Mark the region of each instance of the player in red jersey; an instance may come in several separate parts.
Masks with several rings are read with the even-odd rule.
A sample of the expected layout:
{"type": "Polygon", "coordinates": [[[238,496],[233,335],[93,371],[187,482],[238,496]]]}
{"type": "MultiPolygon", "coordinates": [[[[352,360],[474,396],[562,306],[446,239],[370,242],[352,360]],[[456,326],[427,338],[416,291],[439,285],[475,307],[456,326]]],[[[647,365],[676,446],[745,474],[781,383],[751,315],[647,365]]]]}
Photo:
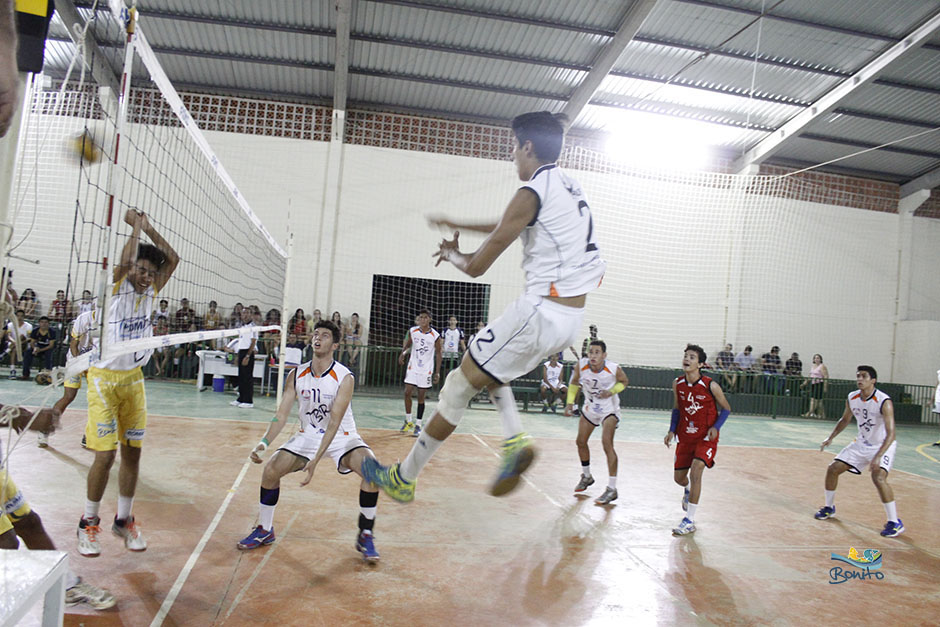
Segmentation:
{"type": "Polygon", "coordinates": [[[673,535],[686,535],[695,532],[694,515],[700,498],[703,470],[714,465],[720,429],[730,413],[730,406],[719,384],[701,373],[700,369],[706,362],[706,353],[700,346],[689,344],[685,349],[682,364],[685,374],[673,381],[674,404],[669,431],[664,438],[665,446],[670,447],[674,438],[678,438],[675,456],[674,471],[674,481],[685,488],[682,503],[683,510],[687,512],[677,528],[673,529],[673,535]]]}

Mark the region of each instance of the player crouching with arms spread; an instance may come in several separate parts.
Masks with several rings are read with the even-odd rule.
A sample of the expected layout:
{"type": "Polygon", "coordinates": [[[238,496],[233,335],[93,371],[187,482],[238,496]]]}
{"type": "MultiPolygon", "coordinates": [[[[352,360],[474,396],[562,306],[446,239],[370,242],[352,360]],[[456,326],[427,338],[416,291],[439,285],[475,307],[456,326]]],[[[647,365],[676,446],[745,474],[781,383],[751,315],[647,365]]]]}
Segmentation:
{"type": "MultiPolygon", "coordinates": [[[[310,482],[317,465],[325,453],[333,459],[340,474],[356,473],[362,476],[363,459],[374,457],[371,450],[358,434],[351,406],[355,379],[347,368],[331,359],[341,340],[340,329],[333,322],[321,321],[315,324],[311,340],[313,360],[297,367],[289,377],[281,403],[264,436],[249,456],[254,463],[262,463],[259,454],[274,441],[286,423],[295,401],[299,400],[299,416],[300,430],[271,456],[264,468],[261,485],[258,525],[249,535],[238,543],[238,548],[245,550],[273,543],[275,539],[273,525],[274,510],[279,498],[280,480],[287,474],[303,470],[307,473],[300,485],[304,486],[310,482]]],[[[356,547],[366,561],[377,561],[380,557],[374,546],[372,534],[378,497],[378,490],[363,478],[359,493],[360,515],[356,547]]]]}
{"type": "Polygon", "coordinates": [[[889,396],[876,388],[877,373],[872,366],[859,365],[856,374],[858,390],[849,394],[843,415],[828,438],[821,443],[820,452],[829,446],[834,438],[846,428],[854,415],[858,425],[858,435],[855,440],[843,449],[828,467],[825,480],[825,505],[814,516],[820,520],[832,517],[835,513],[834,499],[839,475],[846,471],[857,474],[868,467],[886,512],[887,521],[881,535],[887,537],[896,537],[906,529],[897,514],[893,490],[887,482],[887,476],[892,467],[897,445],[895,438],[895,426],[893,404],[889,396]]]}
{"type": "Polygon", "coordinates": [[[674,481],[685,488],[682,503],[683,510],[687,512],[677,528],[673,529],[673,535],[686,535],[695,532],[694,517],[700,497],[704,469],[714,466],[720,430],[730,413],[730,407],[719,384],[699,371],[706,362],[706,353],[700,346],[690,344],[685,349],[682,365],[685,374],[673,381],[674,404],[669,431],[664,438],[665,445],[669,448],[674,438],[678,438],[674,464],[674,481]]]}

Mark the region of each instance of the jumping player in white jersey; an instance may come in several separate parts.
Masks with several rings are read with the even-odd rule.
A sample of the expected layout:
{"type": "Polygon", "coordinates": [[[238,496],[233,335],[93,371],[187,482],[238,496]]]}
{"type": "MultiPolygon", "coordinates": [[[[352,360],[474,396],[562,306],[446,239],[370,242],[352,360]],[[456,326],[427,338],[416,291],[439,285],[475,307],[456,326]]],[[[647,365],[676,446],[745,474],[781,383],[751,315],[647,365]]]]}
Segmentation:
{"type": "Polygon", "coordinates": [[[620,421],[619,393],[629,384],[628,378],[618,364],[607,359],[606,343],[596,339],[590,342],[587,358],[580,359],[568,389],[565,415],[571,417],[579,388],[585,395],[576,441],[581,467],[581,477],[574,491],[582,492],[595,482],[590,471],[590,454],[588,439],[596,427],[602,426],[602,442],[608,465],[609,483],[602,495],[595,500],[595,504],[606,505],[619,498],[616,487],[618,468],[618,457],[613,445],[614,435],[620,421]]]}
{"type": "Polygon", "coordinates": [[[540,387],[540,394],[543,402],[542,413],[546,413],[549,409],[555,414],[555,399],[559,400],[564,399],[567,388],[566,384],[562,380],[562,373],[564,366],[558,359],[558,353],[551,354],[549,361],[543,364],[543,375],[540,387]]]}
{"type": "Polygon", "coordinates": [[[546,111],[523,114],[512,120],[514,162],[522,184],[497,223],[469,225],[446,218],[431,218],[431,224],[456,230],[451,240],[443,239],[436,254],[437,264],[446,261],[471,277],[480,277],[517,238],[522,239],[526,292],[476,335],[458,369],[453,370],[446,379],[435,414],[404,461],[387,468],[367,459],[363,466],[368,478],[398,501],[413,501],[416,479],[421,469],[457,426],[471,398],[486,386],[501,414],[504,437],[501,468],[489,492],[497,497],[513,490],[536,455],[530,437],[524,432],[509,382],[535,368],[545,355],[558,352],[573,343],[582,325],[587,293],[599,287],[606,267],[598,249],[590,209],[578,182],[560,170],[555,163],[562,148],[564,129],[558,118],[546,111]],[[480,247],[470,254],[459,251],[458,240],[460,228],[488,234],[480,247]]]}
{"type": "Polygon", "coordinates": [[[876,388],[877,374],[873,366],[861,365],[857,368],[856,379],[859,390],[849,394],[843,415],[828,438],[821,443],[820,452],[830,445],[835,437],[846,428],[854,416],[858,425],[858,436],[839,452],[827,470],[825,481],[825,505],[814,516],[821,520],[833,517],[836,510],[834,502],[839,475],[847,471],[857,475],[867,468],[885,509],[887,521],[880,535],[893,538],[904,532],[905,528],[898,515],[893,491],[887,481],[887,477],[893,465],[897,444],[895,437],[895,426],[893,404],[889,396],[876,388]]]}
{"type": "MultiPolygon", "coordinates": [[[[249,455],[253,462],[261,463],[260,454],[274,441],[287,421],[296,400],[299,404],[299,431],[274,453],[264,467],[261,484],[258,523],[251,533],[237,544],[238,549],[247,550],[273,543],[275,539],[273,524],[274,513],[279,497],[281,477],[304,469],[306,475],[299,485],[304,486],[309,483],[317,465],[325,454],[332,458],[340,474],[356,473],[362,475],[361,465],[364,459],[373,457],[371,450],[357,432],[351,405],[355,380],[348,368],[331,358],[341,341],[341,331],[333,322],[321,320],[314,325],[311,341],[313,352],[312,360],[297,367],[289,377],[276,415],[269,425],[264,436],[249,455]]],[[[359,499],[360,511],[356,548],[366,561],[378,561],[380,556],[375,549],[372,534],[379,492],[364,478],[360,485],[359,499]]]]}
{"type": "Polygon", "coordinates": [[[410,356],[404,382],[405,420],[399,432],[404,433],[411,431],[416,438],[420,435],[425,407],[426,392],[432,385],[439,383],[442,357],[442,343],[440,334],[430,326],[431,320],[430,312],[426,309],[420,311],[416,319],[417,325],[410,328],[403,344],[403,348],[399,358],[399,365],[403,365],[405,356],[410,351],[410,356]],[[416,423],[412,417],[412,396],[417,388],[418,403],[416,423]]]}
{"type": "MultiPolygon", "coordinates": [[[[118,505],[112,528],[114,534],[124,539],[126,549],[143,552],[147,545],[131,512],[138,477],[142,443],[145,432],[147,415],[144,379],[141,368],[149,361],[152,349],[121,355],[97,362],[87,371],[88,389],[88,418],[85,429],[86,446],[96,454],[88,473],[85,512],[78,525],[78,551],[85,556],[97,556],[100,552],[98,512],[118,446],[121,450],[118,505]]],[[[113,273],[113,292],[104,329],[109,344],[152,336],[151,318],[153,298],[166,284],[179,263],[179,256],[150,223],[145,213],[128,210],[124,219],[133,229],[113,273]],[[141,233],[148,235],[154,245],[140,243],[141,233]]]]}

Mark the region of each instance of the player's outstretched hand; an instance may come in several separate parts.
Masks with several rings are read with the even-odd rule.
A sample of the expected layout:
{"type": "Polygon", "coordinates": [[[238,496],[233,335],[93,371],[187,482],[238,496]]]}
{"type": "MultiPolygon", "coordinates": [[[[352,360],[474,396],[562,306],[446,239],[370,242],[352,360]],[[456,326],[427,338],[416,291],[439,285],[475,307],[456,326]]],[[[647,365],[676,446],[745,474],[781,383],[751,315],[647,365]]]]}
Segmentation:
{"type": "Polygon", "coordinates": [[[453,239],[451,240],[443,239],[439,246],[439,250],[431,256],[436,258],[435,267],[439,265],[443,261],[449,261],[453,253],[459,252],[459,245],[458,241],[459,237],[459,231],[454,231],[453,239]]]}
{"type": "Polygon", "coordinates": [[[832,439],[828,438],[822,442],[820,446],[820,451],[822,452],[827,447],[831,444],[831,440],[832,439]]]}
{"type": "Polygon", "coordinates": [[[598,394],[598,398],[605,399],[610,397],[614,395],[608,390],[601,390],[598,394]]]}
{"type": "Polygon", "coordinates": [[[310,483],[312,479],[317,463],[317,460],[311,460],[303,467],[304,477],[300,483],[300,486],[303,487],[310,483]]]}
{"type": "Polygon", "coordinates": [[[433,384],[438,384],[440,380],[440,373],[434,373],[432,380],[433,384]]]}
{"type": "Polygon", "coordinates": [[[403,352],[399,355],[398,360],[398,364],[401,365],[399,366],[404,365],[405,352],[403,352]]]}
{"type": "Polygon", "coordinates": [[[664,438],[664,443],[667,448],[671,448],[671,445],[675,435],[672,431],[668,432],[664,438]]]}
{"type": "Polygon", "coordinates": [[[30,429],[46,434],[53,434],[60,426],[61,413],[58,409],[52,408],[46,408],[39,410],[30,429]]]}
{"type": "Polygon", "coordinates": [[[252,462],[259,464],[263,461],[260,455],[267,448],[261,441],[256,446],[251,452],[249,457],[252,462]]]}

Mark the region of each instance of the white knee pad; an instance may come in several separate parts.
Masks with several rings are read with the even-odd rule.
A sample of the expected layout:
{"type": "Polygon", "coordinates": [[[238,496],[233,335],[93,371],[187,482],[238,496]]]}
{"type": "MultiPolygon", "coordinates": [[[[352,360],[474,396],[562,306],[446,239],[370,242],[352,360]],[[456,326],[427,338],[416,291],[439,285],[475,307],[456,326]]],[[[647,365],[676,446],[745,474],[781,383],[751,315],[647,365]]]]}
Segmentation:
{"type": "Polygon", "coordinates": [[[443,419],[454,426],[459,424],[470,400],[475,396],[478,390],[473,387],[459,367],[449,373],[439,396],[439,400],[436,410],[443,419]]]}

